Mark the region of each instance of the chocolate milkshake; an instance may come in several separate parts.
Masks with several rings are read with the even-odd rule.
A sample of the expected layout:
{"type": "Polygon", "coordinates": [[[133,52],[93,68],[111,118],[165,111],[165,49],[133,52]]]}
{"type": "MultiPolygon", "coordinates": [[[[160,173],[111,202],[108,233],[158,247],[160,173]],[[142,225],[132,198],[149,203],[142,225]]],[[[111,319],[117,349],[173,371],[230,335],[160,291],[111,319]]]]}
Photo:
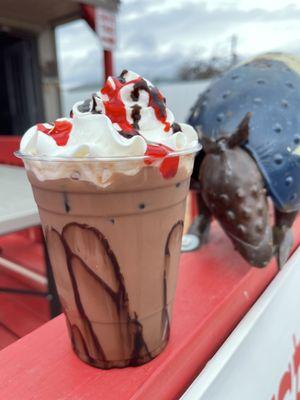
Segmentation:
{"type": "Polygon", "coordinates": [[[102,90],[87,101],[75,104],[71,113],[71,118],[58,120],[53,124],[39,124],[24,135],[20,148],[39,210],[56,283],[74,351],[84,361],[91,365],[106,369],[116,367],[137,366],[149,361],[159,354],[167,344],[170,333],[170,323],[177,277],[185,205],[197,142],[197,135],[190,126],[175,123],[173,115],[165,106],[165,100],[156,87],[132,72],[125,71],[117,78],[109,78],[102,90]]]}

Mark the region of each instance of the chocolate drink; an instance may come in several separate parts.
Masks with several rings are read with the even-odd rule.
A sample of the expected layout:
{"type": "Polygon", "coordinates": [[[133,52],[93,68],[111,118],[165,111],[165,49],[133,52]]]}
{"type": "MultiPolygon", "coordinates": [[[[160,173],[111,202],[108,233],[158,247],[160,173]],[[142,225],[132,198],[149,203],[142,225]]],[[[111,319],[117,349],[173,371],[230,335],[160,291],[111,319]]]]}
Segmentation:
{"type": "MultiPolygon", "coordinates": [[[[126,176],[117,173],[112,176],[110,187],[103,189],[88,182],[75,179],[67,179],[39,181],[33,173],[29,171],[29,177],[39,209],[55,279],[62,306],[66,317],[73,348],[82,360],[92,365],[103,368],[134,366],[142,364],[150,360],[160,353],[167,343],[169,337],[172,308],[176,283],[186,197],[189,186],[190,171],[183,167],[179,168],[175,177],[169,180],[163,178],[156,166],[145,166],[135,176],[126,176]]],[[[190,158],[192,163],[193,155],[181,157],[190,158]]]]}
{"type": "Polygon", "coordinates": [[[136,366],[149,361],[159,354],[166,345],[170,334],[170,323],[176,283],[186,197],[195,154],[198,149],[197,133],[189,125],[176,123],[172,112],[166,108],[165,99],[156,87],[133,72],[123,71],[118,78],[109,77],[102,90],[86,101],[74,104],[70,118],[57,119],[53,124],[41,123],[29,129],[22,138],[19,156],[23,158],[38,206],[58,291],[66,318],[73,349],[81,359],[91,365],[106,369],[114,367],[136,366]]]}

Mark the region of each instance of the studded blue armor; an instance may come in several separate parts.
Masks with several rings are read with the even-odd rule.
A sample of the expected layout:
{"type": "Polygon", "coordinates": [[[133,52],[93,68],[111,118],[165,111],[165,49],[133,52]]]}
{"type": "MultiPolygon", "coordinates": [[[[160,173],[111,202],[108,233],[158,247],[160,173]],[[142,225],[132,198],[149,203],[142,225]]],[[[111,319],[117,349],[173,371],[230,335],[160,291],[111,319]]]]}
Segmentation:
{"type": "Polygon", "coordinates": [[[256,161],[265,180],[268,191],[278,209],[287,212],[298,210],[300,205],[300,61],[291,56],[286,56],[275,53],[253,59],[232,69],[214,82],[199,98],[191,112],[188,123],[201,130],[203,135],[215,139],[232,134],[247,112],[251,112],[249,141],[243,146],[256,161]]]}

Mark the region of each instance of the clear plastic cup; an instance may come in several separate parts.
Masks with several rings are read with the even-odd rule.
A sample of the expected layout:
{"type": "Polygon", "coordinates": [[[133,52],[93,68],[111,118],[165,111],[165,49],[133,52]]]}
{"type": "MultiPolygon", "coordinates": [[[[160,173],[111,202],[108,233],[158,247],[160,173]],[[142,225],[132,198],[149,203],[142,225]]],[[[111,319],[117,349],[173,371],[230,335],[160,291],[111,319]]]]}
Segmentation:
{"type": "Polygon", "coordinates": [[[150,361],[162,351],[168,342],[179,260],[186,201],[195,154],[199,147],[182,152],[173,153],[160,160],[152,157],[94,158],[52,158],[15,154],[23,159],[38,207],[59,297],[64,311],[73,349],[80,359],[93,366],[106,369],[117,367],[136,366],[150,361]]]}

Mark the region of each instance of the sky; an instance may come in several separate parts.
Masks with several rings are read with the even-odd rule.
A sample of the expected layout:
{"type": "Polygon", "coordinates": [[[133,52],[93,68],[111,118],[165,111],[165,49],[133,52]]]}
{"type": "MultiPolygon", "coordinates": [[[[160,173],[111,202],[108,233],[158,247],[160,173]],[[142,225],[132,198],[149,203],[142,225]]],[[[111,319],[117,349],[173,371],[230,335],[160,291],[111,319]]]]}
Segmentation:
{"type": "MultiPolygon", "coordinates": [[[[175,79],[181,66],[199,59],[207,59],[213,56],[228,57],[230,50],[230,39],[234,34],[237,38],[237,52],[240,59],[267,51],[284,51],[300,55],[300,2],[287,0],[205,0],[123,0],[117,18],[117,46],[114,52],[114,67],[116,75],[123,69],[131,69],[149,79],[175,79]]],[[[84,21],[80,20],[58,27],[56,33],[60,77],[63,87],[75,87],[90,84],[101,83],[103,74],[101,44],[97,36],[84,21]]]]}

